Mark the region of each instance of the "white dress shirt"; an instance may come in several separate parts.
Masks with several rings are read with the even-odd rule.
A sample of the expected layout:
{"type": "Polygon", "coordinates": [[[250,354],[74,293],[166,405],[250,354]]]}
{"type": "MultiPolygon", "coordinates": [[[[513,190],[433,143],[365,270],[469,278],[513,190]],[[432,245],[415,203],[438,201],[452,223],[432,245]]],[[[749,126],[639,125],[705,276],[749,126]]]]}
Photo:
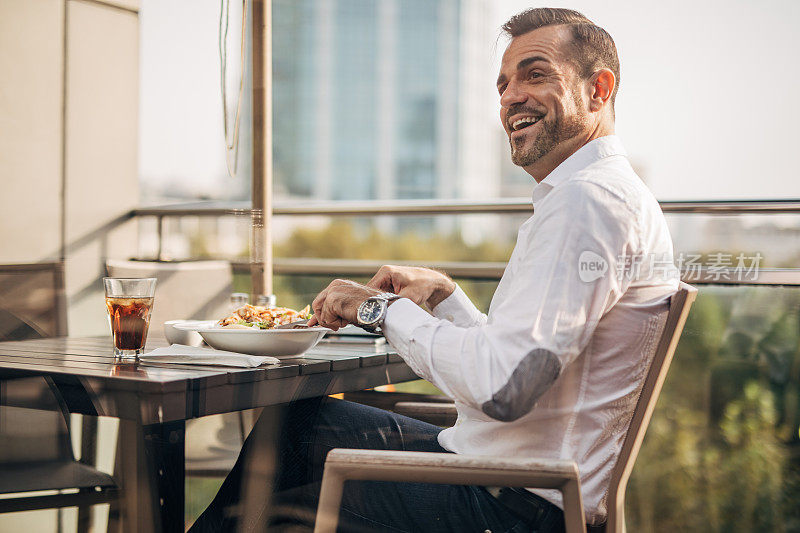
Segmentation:
{"type": "MultiPolygon", "coordinates": [[[[584,504],[589,523],[605,521],[608,483],[632,415],[644,377],[666,319],[668,297],[678,289],[678,275],[672,261],[672,244],[666,221],[655,198],[632,169],[617,136],[605,136],[584,145],[535,186],[533,193],[534,214],[521,226],[513,252],[490,305],[488,316],[477,310],[460,288],[434,308],[432,316],[405,298],[391,304],[383,328],[386,338],[418,375],[431,382],[456,401],[458,422],[438,435],[439,444],[452,452],[503,457],[573,459],[579,464],[584,504]]],[[[559,491],[533,490],[558,506],[562,505],[559,491]]]]}

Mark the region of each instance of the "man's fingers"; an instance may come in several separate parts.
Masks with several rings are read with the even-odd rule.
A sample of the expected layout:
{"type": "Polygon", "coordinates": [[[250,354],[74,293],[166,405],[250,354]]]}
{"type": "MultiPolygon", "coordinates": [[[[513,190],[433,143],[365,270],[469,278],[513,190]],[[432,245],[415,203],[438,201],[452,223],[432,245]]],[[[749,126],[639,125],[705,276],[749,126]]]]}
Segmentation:
{"type": "Polygon", "coordinates": [[[377,293],[377,289],[366,287],[353,281],[337,279],[332,281],[325,290],[319,293],[312,303],[314,317],[308,324],[313,325],[317,324],[334,329],[343,327],[354,321],[358,305],[368,297],[377,293]]]}
{"type": "Polygon", "coordinates": [[[385,291],[391,290],[393,289],[391,269],[386,266],[382,266],[378,271],[366,285],[370,287],[385,291]]]}
{"type": "Polygon", "coordinates": [[[418,305],[422,305],[427,301],[427,297],[421,293],[410,286],[408,286],[397,292],[398,296],[409,299],[418,305]]]}
{"type": "Polygon", "coordinates": [[[313,312],[316,317],[320,317],[319,316],[324,306],[324,303],[328,290],[327,286],[326,289],[324,289],[316,296],[311,305],[313,312]]]}
{"type": "Polygon", "coordinates": [[[339,327],[340,321],[339,313],[337,311],[337,304],[338,300],[336,291],[331,292],[331,288],[337,281],[333,281],[330,286],[318,295],[314,302],[315,308],[315,317],[320,325],[336,330],[339,327]]]}
{"type": "Polygon", "coordinates": [[[339,328],[341,323],[341,318],[334,312],[330,309],[331,305],[326,305],[323,309],[320,318],[321,323],[326,327],[330,328],[335,330],[339,328]]]}
{"type": "Polygon", "coordinates": [[[342,318],[334,314],[326,315],[325,320],[324,326],[331,329],[335,331],[349,324],[349,322],[342,318]]]}

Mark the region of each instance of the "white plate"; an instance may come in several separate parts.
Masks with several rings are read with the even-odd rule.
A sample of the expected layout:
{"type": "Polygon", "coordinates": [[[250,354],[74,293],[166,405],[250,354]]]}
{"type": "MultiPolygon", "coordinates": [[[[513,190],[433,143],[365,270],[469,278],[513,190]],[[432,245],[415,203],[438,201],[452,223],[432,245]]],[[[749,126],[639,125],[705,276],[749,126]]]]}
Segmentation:
{"type": "Polygon", "coordinates": [[[165,338],[172,344],[179,344],[191,346],[200,346],[203,340],[197,332],[198,328],[211,327],[217,322],[209,319],[205,321],[197,320],[170,320],[163,323],[165,338]]]}
{"type": "Polygon", "coordinates": [[[262,355],[278,357],[285,357],[301,355],[318,343],[329,330],[328,328],[318,327],[297,329],[277,329],[269,330],[212,328],[198,329],[197,331],[210,346],[217,349],[254,355],[262,355]]]}
{"type": "Polygon", "coordinates": [[[190,331],[198,331],[201,329],[216,328],[217,320],[176,320],[174,321],[170,321],[175,329],[190,331]]]}

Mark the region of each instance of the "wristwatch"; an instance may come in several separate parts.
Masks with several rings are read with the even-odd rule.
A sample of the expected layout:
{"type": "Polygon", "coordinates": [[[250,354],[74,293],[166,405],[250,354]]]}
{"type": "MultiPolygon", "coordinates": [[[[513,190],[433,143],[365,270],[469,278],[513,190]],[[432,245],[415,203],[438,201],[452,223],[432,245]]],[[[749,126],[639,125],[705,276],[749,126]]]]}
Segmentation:
{"type": "Polygon", "coordinates": [[[374,333],[378,332],[378,330],[382,325],[387,313],[388,303],[401,297],[391,292],[386,292],[368,298],[359,305],[357,312],[357,318],[358,326],[367,331],[374,333]]]}

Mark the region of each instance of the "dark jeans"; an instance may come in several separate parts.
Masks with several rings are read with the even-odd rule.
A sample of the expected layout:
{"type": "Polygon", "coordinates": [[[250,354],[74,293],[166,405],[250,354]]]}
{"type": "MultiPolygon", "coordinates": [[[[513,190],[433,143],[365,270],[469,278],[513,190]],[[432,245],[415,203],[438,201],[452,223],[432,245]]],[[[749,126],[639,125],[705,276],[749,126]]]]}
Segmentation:
{"type": "MultiPolygon", "coordinates": [[[[419,451],[449,453],[436,442],[440,427],[379,409],[341,400],[317,398],[295,402],[287,408],[278,447],[278,468],[272,501],[264,494],[262,507],[244,518],[238,515],[243,470],[247,455],[253,451],[255,429],[247,439],[237,462],[213,501],[193,526],[191,532],[311,530],[315,516],[325,457],[332,448],[348,448],[419,451]]],[[[551,505],[538,524],[528,524],[499,502],[482,487],[412,483],[351,481],[346,483],[342,501],[339,531],[484,532],[563,531],[563,512],[551,505]]]]}

